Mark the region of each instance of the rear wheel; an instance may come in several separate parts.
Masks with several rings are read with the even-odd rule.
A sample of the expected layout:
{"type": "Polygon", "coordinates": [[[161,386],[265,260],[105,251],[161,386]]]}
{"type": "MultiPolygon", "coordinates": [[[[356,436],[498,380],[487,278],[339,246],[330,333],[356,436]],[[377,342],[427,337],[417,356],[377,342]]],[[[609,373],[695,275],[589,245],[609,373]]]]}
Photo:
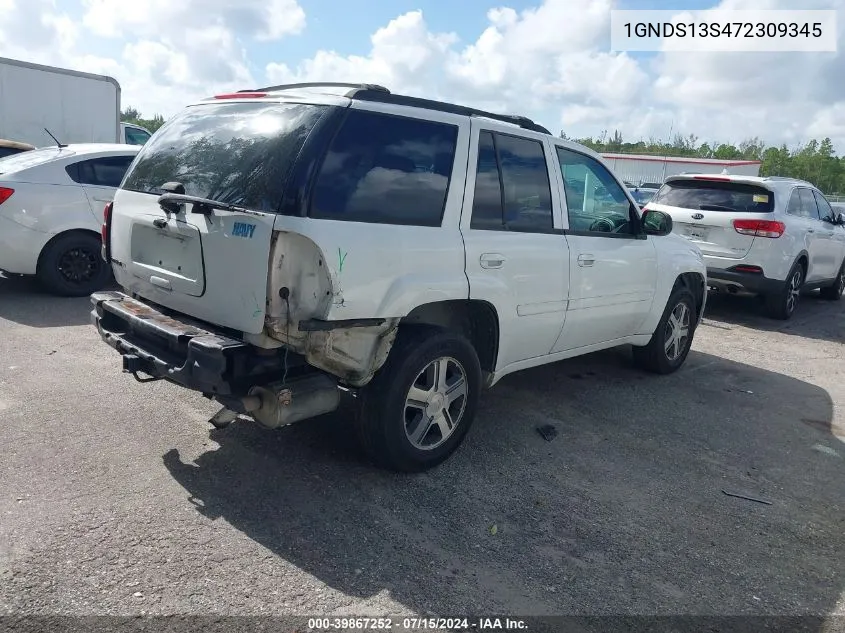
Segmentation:
{"type": "Polygon", "coordinates": [[[669,374],[679,369],[686,359],[692,344],[697,319],[695,298],[686,287],[679,287],[673,292],[668,301],[662,317],[647,346],[633,348],[634,359],[637,364],[648,371],[661,374],[669,374]]]}
{"type": "Polygon", "coordinates": [[[766,308],[770,317],[781,320],[787,320],[792,317],[798,305],[804,280],[804,269],[801,263],[797,262],[793,267],[790,272],[783,289],[776,294],[766,295],[766,308]]]}
{"type": "Polygon", "coordinates": [[[821,295],[824,299],[836,301],[840,300],[845,290],[845,261],[840,268],[839,272],[833,284],[830,285],[821,289],[821,295]]]}
{"type": "Polygon", "coordinates": [[[58,237],[47,246],[40,257],[37,272],[37,278],[46,289],[55,294],[66,296],[86,296],[100,289],[108,283],[112,272],[101,257],[100,239],[91,234],[79,232],[72,232],[58,237]]]}
{"type": "Polygon", "coordinates": [[[363,391],[358,420],[359,435],[363,446],[373,460],[391,470],[410,472],[427,470],[442,462],[459,447],[474,420],[481,383],[481,371],[475,349],[462,335],[434,328],[411,328],[401,331],[385,364],[363,391]]]}

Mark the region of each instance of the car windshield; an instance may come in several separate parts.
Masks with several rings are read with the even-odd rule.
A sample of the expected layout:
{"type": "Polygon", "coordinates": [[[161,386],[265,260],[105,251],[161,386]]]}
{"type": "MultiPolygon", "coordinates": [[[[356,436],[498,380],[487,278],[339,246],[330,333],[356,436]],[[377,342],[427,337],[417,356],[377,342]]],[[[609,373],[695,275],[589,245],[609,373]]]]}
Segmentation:
{"type": "Polygon", "coordinates": [[[719,180],[701,180],[678,180],[665,183],[653,199],[653,203],[687,209],[734,212],[770,213],[774,207],[774,194],[766,188],[754,184],[719,180]]]}
{"type": "Polygon", "coordinates": [[[328,106],[260,102],[252,103],[237,102],[207,104],[190,107],[166,123],[142,148],[134,165],[123,183],[122,188],[145,193],[161,194],[164,183],[179,182],[185,187],[185,194],[268,212],[276,212],[280,205],[288,173],[308,135],[328,106]]]}

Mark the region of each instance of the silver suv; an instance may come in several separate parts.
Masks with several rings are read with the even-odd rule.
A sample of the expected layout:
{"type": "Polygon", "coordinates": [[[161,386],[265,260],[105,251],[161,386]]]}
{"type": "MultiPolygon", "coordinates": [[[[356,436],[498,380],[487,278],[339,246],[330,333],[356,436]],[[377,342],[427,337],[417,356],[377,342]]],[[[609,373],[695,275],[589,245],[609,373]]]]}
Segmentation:
{"type": "Polygon", "coordinates": [[[764,296],[770,317],[789,320],[795,310],[802,290],[820,289],[825,298],[839,300],[845,289],[845,229],[842,212],[834,210],[821,192],[809,182],[789,178],[730,175],[679,175],[669,177],[646,208],[665,212],[672,216],[675,231],[695,243],[704,255],[709,286],[732,293],[752,293],[764,296]]]}

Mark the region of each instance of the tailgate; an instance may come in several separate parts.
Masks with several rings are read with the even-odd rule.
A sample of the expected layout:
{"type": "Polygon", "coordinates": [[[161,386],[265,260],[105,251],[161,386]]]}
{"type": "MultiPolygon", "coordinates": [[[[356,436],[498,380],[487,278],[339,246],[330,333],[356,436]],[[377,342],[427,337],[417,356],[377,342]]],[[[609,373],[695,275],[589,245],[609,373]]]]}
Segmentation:
{"type": "Polygon", "coordinates": [[[196,319],[246,333],[261,333],[264,327],[269,263],[273,226],[281,206],[290,173],[311,130],[326,111],[326,106],[271,101],[260,99],[212,102],[189,107],[170,120],[143,146],[115,196],[110,223],[110,249],[116,281],[128,291],[196,319]],[[178,192],[186,197],[181,205],[165,209],[158,203],[161,193],[178,192]],[[194,204],[195,199],[206,199],[220,206],[194,204]]]}
{"type": "Polygon", "coordinates": [[[268,264],[275,214],[243,213],[215,210],[208,216],[192,212],[190,203],[180,214],[169,214],[159,208],[156,195],[120,190],[116,196],[111,222],[111,253],[118,282],[135,293],[162,305],[205,321],[244,332],[260,333],[264,325],[268,264]]]}
{"type": "Polygon", "coordinates": [[[704,255],[733,259],[742,259],[751,249],[755,236],[737,233],[732,222],[739,219],[767,220],[773,218],[772,212],[774,207],[773,193],[763,187],[751,184],[724,180],[692,179],[668,180],[652,201],[647,204],[648,208],[665,212],[672,216],[675,232],[695,243],[704,255]]]}

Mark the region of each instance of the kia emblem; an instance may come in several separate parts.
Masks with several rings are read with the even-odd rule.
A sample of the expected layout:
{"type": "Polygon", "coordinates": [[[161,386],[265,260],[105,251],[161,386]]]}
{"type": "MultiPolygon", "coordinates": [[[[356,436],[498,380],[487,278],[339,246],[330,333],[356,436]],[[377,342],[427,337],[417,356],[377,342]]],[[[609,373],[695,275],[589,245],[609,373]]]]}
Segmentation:
{"type": "Polygon", "coordinates": [[[693,220],[694,219],[699,220],[704,218],[704,215],[700,213],[696,213],[691,216],[693,220]]]}

